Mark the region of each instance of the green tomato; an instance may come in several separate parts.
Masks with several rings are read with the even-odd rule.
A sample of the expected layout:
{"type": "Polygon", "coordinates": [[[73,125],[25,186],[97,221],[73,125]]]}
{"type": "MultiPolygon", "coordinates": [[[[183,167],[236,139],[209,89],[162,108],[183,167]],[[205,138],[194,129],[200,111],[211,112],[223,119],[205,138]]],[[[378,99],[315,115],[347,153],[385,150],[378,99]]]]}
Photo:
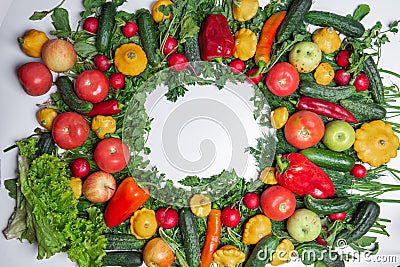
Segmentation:
{"type": "Polygon", "coordinates": [[[348,123],[344,121],[340,120],[336,120],[328,123],[325,128],[325,132],[322,141],[329,149],[336,151],[343,151],[349,149],[353,144],[355,140],[355,132],[352,126],[348,123]]]}
{"type": "Polygon", "coordinates": [[[289,54],[289,61],[299,72],[304,73],[308,73],[314,70],[319,64],[321,62],[322,54],[321,50],[318,45],[312,42],[306,41],[301,41],[303,42],[296,43],[293,47],[289,54]]]}
{"type": "Polygon", "coordinates": [[[301,208],[296,210],[289,218],[287,222],[287,228],[288,232],[292,238],[299,242],[306,242],[311,241],[315,239],[319,236],[321,229],[321,222],[319,216],[314,212],[305,208],[301,208]]]}

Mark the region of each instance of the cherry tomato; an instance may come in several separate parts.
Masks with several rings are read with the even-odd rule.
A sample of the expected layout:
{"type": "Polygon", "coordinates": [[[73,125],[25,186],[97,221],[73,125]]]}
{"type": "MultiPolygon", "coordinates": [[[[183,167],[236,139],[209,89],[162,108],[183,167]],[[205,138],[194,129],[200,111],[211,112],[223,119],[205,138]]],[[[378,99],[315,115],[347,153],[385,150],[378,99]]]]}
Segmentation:
{"type": "Polygon", "coordinates": [[[294,195],[291,191],[284,187],[279,185],[275,185],[269,187],[262,192],[260,199],[260,205],[263,212],[267,217],[273,220],[283,220],[289,217],[294,213],[296,206],[296,199],[294,195]]]}
{"type": "Polygon", "coordinates": [[[89,17],[84,21],[83,25],[83,29],[87,31],[88,32],[95,34],[97,32],[98,28],[98,19],[95,17],[89,17]]]}
{"type": "Polygon", "coordinates": [[[113,73],[110,77],[110,84],[113,88],[118,89],[120,89],[124,87],[125,85],[125,76],[121,73],[113,73]]]}
{"type": "Polygon", "coordinates": [[[335,72],[334,80],[337,85],[342,86],[348,85],[351,79],[351,74],[349,73],[344,69],[340,69],[335,72]]]}
{"type": "Polygon", "coordinates": [[[174,209],[170,207],[166,208],[164,207],[160,207],[156,212],[156,219],[159,226],[163,228],[168,229],[175,227],[178,222],[178,212],[174,209]]]}
{"type": "Polygon", "coordinates": [[[70,166],[72,173],[74,176],[75,177],[82,178],[88,175],[90,171],[90,164],[87,159],[81,158],[77,158],[72,161],[70,166]]]}
{"type": "Polygon", "coordinates": [[[246,207],[250,209],[256,209],[259,205],[259,198],[258,194],[257,194],[253,192],[247,192],[243,198],[243,202],[246,207]]]}
{"type": "Polygon", "coordinates": [[[369,86],[369,80],[366,74],[362,72],[360,72],[356,77],[353,83],[353,84],[355,87],[357,92],[359,92],[367,90],[369,86]]]}
{"type": "Polygon", "coordinates": [[[232,60],[229,64],[230,69],[231,67],[232,72],[236,74],[244,71],[245,67],[245,63],[241,60],[239,59],[236,59],[232,60]]]}
{"type": "Polygon", "coordinates": [[[129,21],[127,22],[126,22],[124,26],[123,25],[121,29],[123,34],[123,35],[128,38],[132,37],[136,34],[138,30],[138,26],[135,22],[129,21]]]}
{"type": "Polygon", "coordinates": [[[343,68],[348,68],[350,66],[350,62],[349,59],[351,55],[351,51],[349,50],[340,50],[337,54],[335,58],[337,65],[343,68]]]}
{"type": "Polygon", "coordinates": [[[108,80],[105,74],[98,70],[86,70],[81,73],[76,80],[75,85],[76,92],[79,98],[94,103],[100,102],[105,99],[108,94],[109,90],[109,85],[108,80]]]}
{"type": "Polygon", "coordinates": [[[82,115],[75,112],[65,112],[58,115],[55,119],[53,123],[52,132],[52,136],[56,144],[61,148],[66,150],[70,150],[76,148],[80,146],[85,142],[88,137],[89,133],[89,126],[87,122],[82,115]]]}
{"type": "Polygon", "coordinates": [[[111,67],[111,64],[109,58],[107,56],[100,54],[99,54],[94,57],[94,63],[98,70],[105,72],[106,71],[111,67]]]}
{"type": "Polygon", "coordinates": [[[231,228],[235,227],[239,224],[240,220],[240,215],[241,217],[239,210],[236,209],[231,207],[226,207],[228,208],[224,208],[221,213],[221,222],[226,226],[231,228]]]}
{"type": "Polygon", "coordinates": [[[247,81],[251,83],[256,84],[260,83],[263,77],[262,73],[260,73],[255,77],[251,77],[253,76],[258,72],[258,68],[254,68],[250,70],[246,73],[247,79],[247,81]]]}
{"type": "Polygon", "coordinates": [[[96,163],[100,169],[106,172],[112,173],[120,171],[126,167],[130,156],[129,152],[129,148],[124,144],[123,144],[121,140],[117,138],[109,138],[103,139],[96,145],[94,152],[94,159],[96,163]]]}
{"type": "Polygon", "coordinates": [[[366,167],[360,164],[355,164],[351,170],[350,171],[351,174],[356,178],[362,179],[363,178],[367,175],[367,171],[366,167]]]}
{"type": "Polygon", "coordinates": [[[330,214],[328,216],[331,221],[341,220],[341,221],[345,220],[346,216],[346,212],[338,212],[340,213],[330,214]]]}
{"type": "Polygon", "coordinates": [[[184,54],[178,53],[174,53],[170,55],[169,55],[167,59],[168,65],[169,66],[175,71],[177,72],[181,72],[185,70],[186,69],[188,65],[187,62],[188,62],[187,58],[184,54]]]}
{"type": "Polygon", "coordinates": [[[286,139],[288,143],[295,147],[299,149],[307,148],[315,145],[321,140],[324,135],[325,128],[324,124],[322,120],[316,113],[310,111],[302,110],[291,115],[286,123],[284,127],[284,134],[286,139]]]}
{"type": "Polygon", "coordinates": [[[278,62],[267,72],[265,81],[268,89],[275,95],[280,96],[287,96],[293,93],[297,88],[299,84],[300,80],[299,74],[296,68],[291,64],[287,62],[278,62]]]}
{"type": "Polygon", "coordinates": [[[177,49],[178,45],[178,43],[176,39],[172,36],[168,36],[163,47],[162,52],[165,55],[167,55],[171,53],[175,53],[177,49]]]}
{"type": "Polygon", "coordinates": [[[17,72],[19,80],[22,86],[26,93],[32,96],[39,96],[44,94],[48,92],[52,86],[53,78],[51,72],[47,66],[42,63],[38,62],[28,62],[19,67],[17,72]]]}

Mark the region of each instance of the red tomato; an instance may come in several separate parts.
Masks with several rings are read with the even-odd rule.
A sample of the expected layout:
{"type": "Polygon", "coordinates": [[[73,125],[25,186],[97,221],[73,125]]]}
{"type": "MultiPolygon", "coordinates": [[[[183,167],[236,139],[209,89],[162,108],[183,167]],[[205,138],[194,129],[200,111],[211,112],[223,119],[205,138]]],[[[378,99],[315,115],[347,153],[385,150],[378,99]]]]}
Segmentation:
{"type": "Polygon", "coordinates": [[[239,223],[241,218],[239,210],[229,207],[227,207],[223,209],[221,213],[221,222],[226,226],[231,228],[236,227],[239,223]]]}
{"type": "Polygon", "coordinates": [[[104,73],[98,70],[86,70],[80,74],[76,80],[75,85],[76,92],[79,98],[88,101],[92,103],[97,103],[103,101],[106,97],[108,95],[109,87],[108,79],[104,73]]]}
{"type": "Polygon", "coordinates": [[[71,170],[74,177],[82,178],[88,175],[90,171],[90,164],[87,159],[81,158],[75,158],[71,163],[71,170]]]}
{"type": "Polygon", "coordinates": [[[44,94],[48,92],[52,86],[53,78],[52,74],[47,66],[39,62],[28,62],[19,67],[17,72],[19,80],[22,86],[26,93],[32,96],[39,96],[44,94]]]}
{"type": "Polygon", "coordinates": [[[88,137],[89,133],[89,127],[87,122],[82,115],[75,112],[65,112],[58,115],[55,119],[53,123],[52,131],[52,135],[55,142],[59,147],[66,150],[70,150],[76,148],[80,146],[85,142],[88,137]]]}
{"type": "Polygon", "coordinates": [[[324,134],[325,129],[324,124],[322,120],[316,113],[310,111],[302,110],[291,115],[286,123],[284,127],[284,134],[286,139],[288,143],[295,147],[299,149],[304,149],[316,145],[322,138],[324,134]]]}
{"type": "Polygon", "coordinates": [[[260,205],[263,212],[267,217],[273,220],[283,220],[289,217],[294,213],[296,206],[296,200],[294,194],[288,189],[282,186],[278,185],[268,187],[261,195],[260,200],[260,205]]]}
{"type": "Polygon", "coordinates": [[[267,72],[265,81],[268,89],[275,95],[280,96],[287,96],[295,92],[298,87],[300,80],[299,74],[296,68],[291,64],[287,62],[278,62],[267,72]]]}
{"type": "Polygon", "coordinates": [[[129,148],[124,144],[123,144],[121,140],[117,138],[107,138],[109,139],[104,139],[99,142],[96,147],[94,151],[94,159],[96,163],[100,169],[106,172],[113,173],[120,171],[126,167],[130,157],[129,152],[129,148]]]}

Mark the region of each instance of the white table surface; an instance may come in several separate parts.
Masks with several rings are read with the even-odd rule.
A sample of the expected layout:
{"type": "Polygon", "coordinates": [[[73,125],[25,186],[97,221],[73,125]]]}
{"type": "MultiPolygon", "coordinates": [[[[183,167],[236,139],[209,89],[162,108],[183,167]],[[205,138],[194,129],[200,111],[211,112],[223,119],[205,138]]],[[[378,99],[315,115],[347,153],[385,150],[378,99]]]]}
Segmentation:
{"type": "MultiPolygon", "coordinates": [[[[37,126],[35,115],[37,109],[36,105],[46,100],[48,95],[40,97],[31,97],[25,94],[19,85],[15,71],[19,65],[29,60],[19,49],[16,38],[24,33],[27,29],[34,28],[47,32],[52,28],[49,18],[36,22],[27,20],[33,11],[47,10],[57,5],[61,1],[45,0],[40,1],[24,0],[2,0],[0,11],[0,63],[1,76],[2,78],[0,92],[1,127],[0,134],[1,163],[0,206],[0,227],[2,231],[5,227],[14,207],[14,200],[9,198],[3,184],[4,179],[15,178],[16,164],[16,150],[4,154],[2,150],[18,140],[30,135],[37,126]]],[[[36,246],[14,240],[10,241],[5,240],[4,236],[0,234],[0,263],[2,267],[35,266],[62,267],[77,265],[69,261],[65,254],[58,254],[50,259],[39,261],[35,259],[37,252],[36,246]]],[[[400,262],[400,246],[398,245],[400,224],[400,204],[382,204],[381,217],[392,219],[392,223],[388,224],[387,230],[391,234],[390,238],[379,236],[380,249],[379,256],[348,264],[348,266],[398,266],[400,262]],[[389,258],[391,262],[386,262],[389,258]]],[[[346,14],[352,12],[359,3],[368,3],[371,7],[371,13],[364,22],[368,28],[377,20],[382,21],[385,26],[389,22],[400,18],[399,11],[400,5],[397,0],[359,1],[339,0],[335,1],[315,1],[313,8],[346,14]]],[[[380,66],[400,73],[399,51],[400,49],[399,36],[390,36],[391,43],[384,46],[383,53],[380,66]]],[[[81,1],[73,0],[67,0],[64,5],[69,11],[71,17],[76,17],[82,8],[81,1]]],[[[131,0],[123,6],[134,9],[138,7],[149,7],[152,1],[148,0],[137,1],[131,0]]],[[[389,166],[400,168],[400,161],[398,157],[390,162],[389,166]]],[[[385,195],[385,197],[395,197],[400,198],[400,194],[385,195]]],[[[393,178],[388,177],[385,181],[390,182],[396,182],[393,178]]],[[[299,263],[291,263],[284,266],[299,266],[299,263]]],[[[396,83],[400,84],[399,80],[391,79],[396,83]]],[[[75,25],[73,19],[71,24],[75,25]]]]}

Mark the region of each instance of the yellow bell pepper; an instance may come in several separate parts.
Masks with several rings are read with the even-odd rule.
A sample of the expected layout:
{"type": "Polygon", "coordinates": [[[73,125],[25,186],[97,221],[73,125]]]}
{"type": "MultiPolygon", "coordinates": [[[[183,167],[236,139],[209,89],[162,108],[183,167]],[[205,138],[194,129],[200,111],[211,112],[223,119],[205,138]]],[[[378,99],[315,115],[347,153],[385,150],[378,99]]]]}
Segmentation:
{"type": "Polygon", "coordinates": [[[114,118],[110,116],[109,116],[98,115],[93,118],[91,126],[92,129],[100,139],[104,139],[106,134],[113,134],[116,130],[116,122],[114,118]]]}
{"type": "Polygon", "coordinates": [[[294,246],[292,242],[288,239],[283,239],[278,245],[275,251],[272,256],[272,258],[270,262],[271,265],[275,266],[286,263],[290,261],[291,254],[294,250],[294,246]]]}
{"type": "Polygon", "coordinates": [[[234,19],[241,22],[250,20],[251,19],[255,16],[258,10],[259,6],[259,1],[257,0],[235,0],[237,1],[233,1],[232,7],[232,11],[234,19]]]}
{"type": "Polygon", "coordinates": [[[53,122],[55,118],[56,118],[58,114],[54,109],[46,107],[38,111],[36,116],[38,121],[40,125],[44,127],[45,129],[50,130],[52,129],[53,122]]]}
{"type": "Polygon", "coordinates": [[[257,37],[255,33],[249,29],[243,28],[236,32],[234,36],[235,44],[234,57],[241,59],[243,61],[245,61],[253,57],[256,51],[257,43],[257,37]]]}
{"type": "Polygon", "coordinates": [[[33,29],[30,29],[25,33],[23,37],[19,37],[18,39],[21,49],[26,55],[37,58],[40,58],[43,45],[50,39],[47,36],[44,32],[33,29]]]}
{"type": "Polygon", "coordinates": [[[76,177],[71,177],[70,180],[70,186],[74,194],[74,196],[77,200],[82,194],[82,180],[80,178],[76,177]]]}
{"type": "Polygon", "coordinates": [[[166,15],[164,13],[159,10],[159,7],[164,6],[166,7],[172,5],[173,3],[172,1],[168,0],[159,0],[155,2],[152,7],[152,16],[154,20],[156,23],[160,23],[161,21],[171,19],[172,15],[170,12],[168,15],[166,15]]]}
{"type": "Polygon", "coordinates": [[[214,252],[213,257],[214,262],[220,266],[235,266],[245,261],[246,254],[244,253],[234,246],[230,245],[226,245],[214,252]]]}

